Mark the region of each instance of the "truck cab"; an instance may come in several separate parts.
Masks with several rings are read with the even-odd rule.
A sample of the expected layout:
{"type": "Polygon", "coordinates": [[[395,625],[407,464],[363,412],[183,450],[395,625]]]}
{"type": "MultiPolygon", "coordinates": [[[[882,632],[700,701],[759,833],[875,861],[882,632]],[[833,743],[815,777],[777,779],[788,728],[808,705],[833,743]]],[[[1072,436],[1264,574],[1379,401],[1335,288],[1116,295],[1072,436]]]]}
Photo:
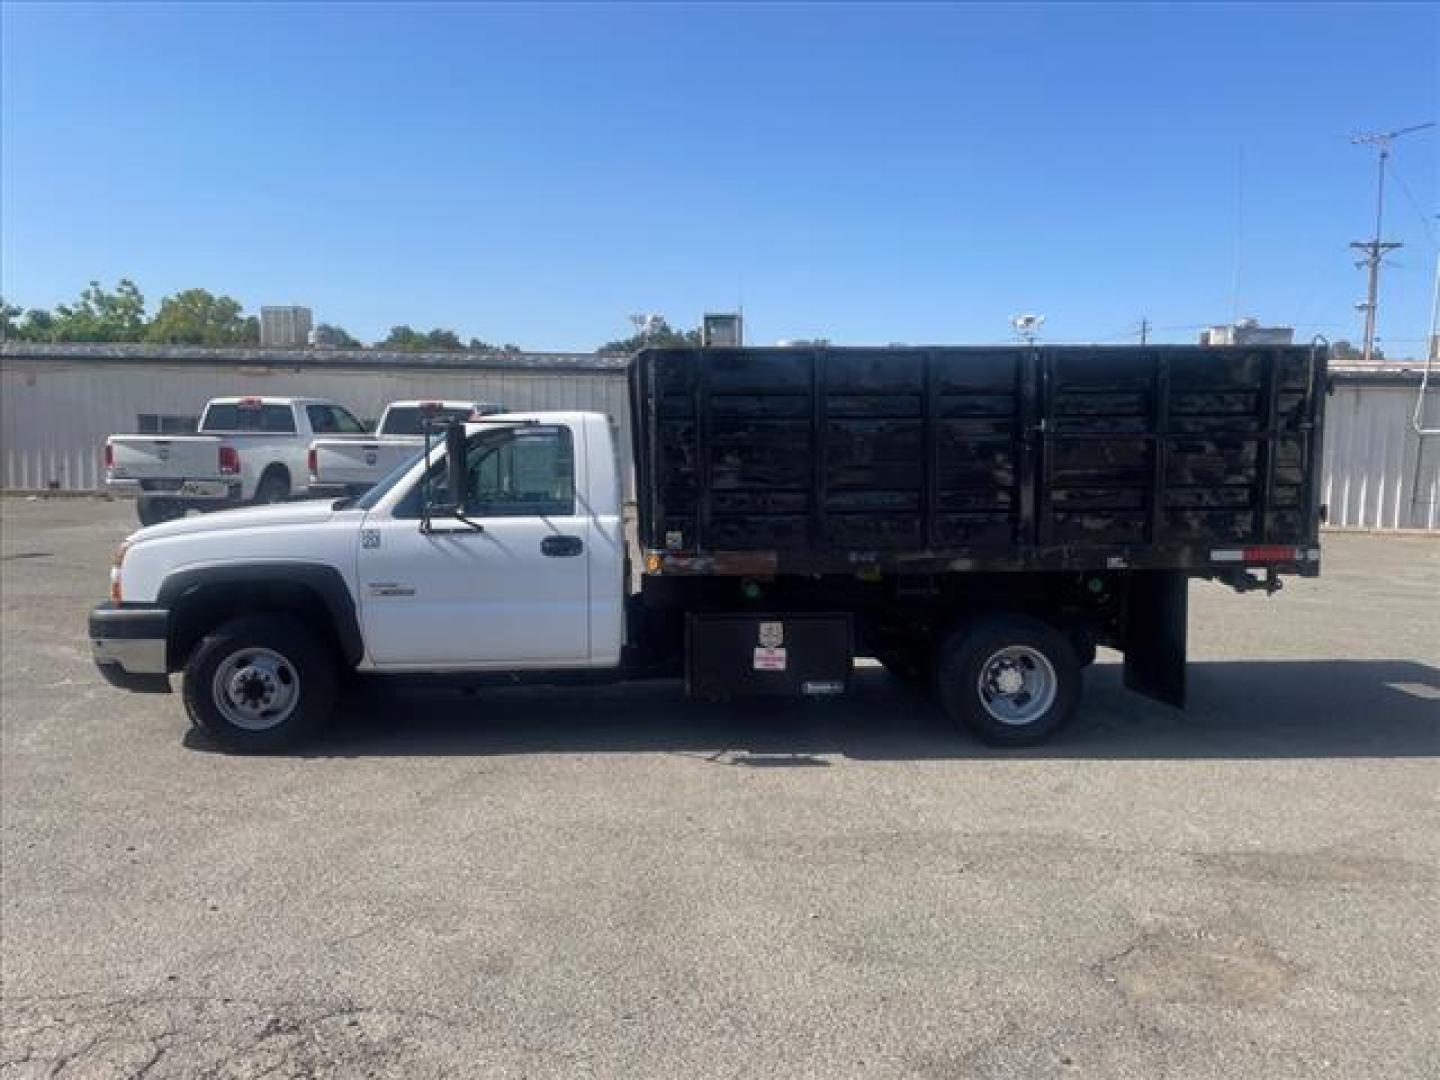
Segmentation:
{"type": "Polygon", "coordinates": [[[261,750],[287,743],[316,726],[331,707],[339,673],[573,673],[617,668],[621,655],[625,564],[616,449],[608,419],[596,413],[556,412],[497,416],[451,428],[449,437],[353,502],[311,502],[240,511],[219,518],[178,520],[141,530],[120,546],[112,572],[110,600],[92,613],[90,632],[96,663],[110,682],[129,689],[167,691],[171,673],[184,670],[185,702],[193,720],[232,746],[261,750]]]}
{"type": "Polygon", "coordinates": [[[380,671],[475,671],[614,667],[620,660],[624,540],[621,528],[619,479],[608,421],[597,413],[540,413],[517,420],[496,415],[495,422],[465,425],[459,498],[449,501],[447,460],[403,472],[404,479],[363,500],[357,579],[368,667],[380,671]]]}

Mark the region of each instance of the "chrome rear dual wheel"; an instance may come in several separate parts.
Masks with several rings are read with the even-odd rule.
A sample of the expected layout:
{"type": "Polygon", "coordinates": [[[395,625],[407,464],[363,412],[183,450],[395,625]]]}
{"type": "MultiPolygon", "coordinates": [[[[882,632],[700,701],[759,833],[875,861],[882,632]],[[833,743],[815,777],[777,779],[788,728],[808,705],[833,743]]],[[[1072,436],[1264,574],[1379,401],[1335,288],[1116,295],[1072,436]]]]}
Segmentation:
{"type": "Polygon", "coordinates": [[[1071,638],[1044,622],[1021,614],[984,617],[954,632],[940,647],[937,666],[937,689],[947,713],[982,741],[999,746],[1033,746],[1048,740],[1071,719],[1080,695],[1083,670],[1071,638]]]}

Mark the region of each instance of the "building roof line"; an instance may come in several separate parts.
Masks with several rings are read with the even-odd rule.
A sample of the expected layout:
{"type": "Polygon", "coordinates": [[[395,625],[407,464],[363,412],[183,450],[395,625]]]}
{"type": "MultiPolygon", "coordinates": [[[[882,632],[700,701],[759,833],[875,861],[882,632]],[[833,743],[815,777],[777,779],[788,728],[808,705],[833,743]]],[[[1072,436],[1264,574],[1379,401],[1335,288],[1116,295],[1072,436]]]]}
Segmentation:
{"type": "Polygon", "coordinates": [[[628,367],[628,357],[610,354],[553,352],[485,353],[462,351],[413,351],[343,348],[265,348],[249,346],[214,347],[118,343],[38,343],[9,341],[0,343],[0,360],[33,362],[131,364],[186,363],[208,366],[339,369],[522,371],[618,372],[628,367]]]}

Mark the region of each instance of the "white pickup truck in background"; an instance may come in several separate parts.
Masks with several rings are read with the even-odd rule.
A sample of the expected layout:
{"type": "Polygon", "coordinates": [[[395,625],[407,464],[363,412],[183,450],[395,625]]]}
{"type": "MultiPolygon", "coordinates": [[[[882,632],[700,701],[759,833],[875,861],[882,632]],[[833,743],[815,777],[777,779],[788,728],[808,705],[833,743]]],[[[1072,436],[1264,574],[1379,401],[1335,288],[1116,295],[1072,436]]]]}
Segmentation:
{"type": "Polygon", "coordinates": [[[310,490],[317,495],[360,495],[423,450],[427,425],[438,434],[452,422],[503,412],[504,407],[496,403],[447,400],[393,401],[386,409],[373,436],[359,440],[351,438],[320,438],[311,443],[308,459],[310,490]]]}
{"type": "Polygon", "coordinates": [[[196,435],[110,435],[103,452],[108,490],[136,496],[138,520],[146,526],[185,515],[187,509],[215,510],[253,503],[272,503],[308,494],[307,452],[316,435],[366,436],[364,426],[345,408],[320,398],[229,397],[212,399],[205,407],[196,435]]]}

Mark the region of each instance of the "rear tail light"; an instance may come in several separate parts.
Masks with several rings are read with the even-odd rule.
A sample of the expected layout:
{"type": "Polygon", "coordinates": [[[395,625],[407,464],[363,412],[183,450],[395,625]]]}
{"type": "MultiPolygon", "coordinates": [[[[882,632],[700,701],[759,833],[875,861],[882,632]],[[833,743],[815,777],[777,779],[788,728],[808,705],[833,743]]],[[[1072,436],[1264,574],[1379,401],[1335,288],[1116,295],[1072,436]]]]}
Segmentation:
{"type": "Polygon", "coordinates": [[[103,448],[103,464],[106,469],[112,469],[114,465],[114,447],[107,442],[103,448]]]}
{"type": "Polygon", "coordinates": [[[1245,562],[1293,562],[1299,558],[1299,551],[1293,546],[1270,545],[1249,546],[1242,550],[1245,562]]]}
{"type": "Polygon", "coordinates": [[[313,477],[318,473],[318,454],[316,448],[312,447],[308,450],[307,459],[307,468],[309,473],[313,477]]]}
{"type": "Polygon", "coordinates": [[[243,397],[237,403],[239,408],[252,410],[261,408],[263,403],[261,397],[243,397]]]}
{"type": "Polygon", "coordinates": [[[238,475],[240,471],[240,461],[238,451],[234,446],[220,446],[218,453],[219,472],[223,475],[238,475]]]}

